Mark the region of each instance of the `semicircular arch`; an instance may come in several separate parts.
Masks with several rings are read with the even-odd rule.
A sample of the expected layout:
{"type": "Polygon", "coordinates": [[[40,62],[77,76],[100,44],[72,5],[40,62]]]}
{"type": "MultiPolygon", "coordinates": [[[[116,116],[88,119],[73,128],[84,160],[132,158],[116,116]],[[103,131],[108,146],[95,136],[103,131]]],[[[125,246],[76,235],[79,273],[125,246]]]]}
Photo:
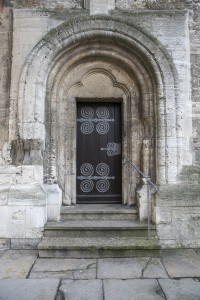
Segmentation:
{"type": "MultiPolygon", "coordinates": [[[[81,46],[87,48],[88,41],[92,44],[94,40],[107,40],[110,47],[115,43],[124,55],[127,51],[130,55],[123,58],[126,63],[127,69],[132,69],[130,57],[135,58],[142,70],[146,70],[145,73],[132,71],[133,76],[136,76],[137,80],[144,83],[146,74],[150,79],[151,90],[154,94],[153,99],[155,108],[153,112],[156,119],[156,134],[157,160],[156,167],[161,181],[168,181],[170,172],[171,162],[173,160],[173,176],[169,179],[173,181],[176,177],[179,163],[177,152],[179,143],[178,139],[173,147],[170,144],[170,140],[167,135],[168,129],[170,126],[171,135],[178,138],[181,126],[179,113],[177,114],[176,107],[180,106],[176,103],[179,101],[176,90],[178,80],[176,70],[169,55],[158,41],[143,31],[139,28],[134,27],[128,23],[122,23],[118,20],[110,19],[109,20],[96,17],[95,19],[87,20],[75,20],[71,22],[64,23],[51,31],[39,42],[31,52],[26,62],[22,71],[19,88],[18,103],[18,133],[21,139],[34,139],[45,142],[45,100],[48,93],[47,85],[49,80],[55,80],[53,75],[63,59],[66,59],[66,50],[74,49],[74,46],[81,46]],[[171,108],[168,114],[168,104],[171,108]]],[[[148,106],[149,95],[145,92],[143,96],[143,102],[148,106]]]]}

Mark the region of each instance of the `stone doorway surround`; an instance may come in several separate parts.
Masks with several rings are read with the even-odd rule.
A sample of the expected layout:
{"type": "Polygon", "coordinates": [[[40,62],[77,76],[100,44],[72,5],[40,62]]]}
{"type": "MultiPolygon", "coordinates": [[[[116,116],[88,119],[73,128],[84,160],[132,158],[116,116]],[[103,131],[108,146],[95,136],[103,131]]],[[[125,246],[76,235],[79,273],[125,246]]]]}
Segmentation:
{"type": "MultiPolygon", "coordinates": [[[[80,97],[90,99],[104,99],[112,97],[114,101],[122,97],[122,109],[123,113],[122,120],[123,124],[122,137],[122,153],[140,165],[140,157],[145,156],[144,172],[150,175],[150,164],[153,170],[153,155],[149,155],[154,150],[146,149],[147,154],[142,156],[143,145],[147,140],[153,142],[151,139],[153,136],[153,124],[152,115],[146,107],[146,124],[144,124],[141,110],[139,102],[140,95],[139,88],[136,83],[132,80],[133,75],[126,72],[122,66],[123,62],[120,63],[120,56],[116,54],[120,51],[116,46],[111,45],[110,50],[107,43],[102,38],[100,43],[92,41],[91,45],[87,44],[87,48],[81,44],[75,56],[73,48],[73,57],[68,62],[62,63],[64,70],[58,66],[59,71],[53,79],[54,86],[49,85],[46,90],[54,90],[50,94],[49,103],[47,104],[46,127],[47,136],[50,141],[46,140],[46,149],[51,148],[51,152],[45,150],[45,157],[50,162],[45,170],[45,174],[48,180],[58,181],[63,191],[63,204],[70,205],[76,203],[76,106],[76,102],[80,97]],[[51,115],[54,115],[57,121],[59,115],[59,122],[55,122],[51,115]],[[56,153],[55,158],[52,160],[52,153],[56,153]],[[54,147],[50,146],[51,143],[54,147]]],[[[123,204],[135,204],[135,197],[134,193],[130,196],[130,189],[134,190],[140,181],[138,175],[126,166],[123,170],[123,204]],[[126,178],[131,178],[130,181],[126,178]]]]}
{"type": "MultiPolygon", "coordinates": [[[[35,165],[44,165],[45,190],[48,200],[58,194],[57,203],[58,209],[55,215],[50,215],[50,219],[59,219],[60,193],[60,188],[63,193],[63,203],[67,205],[75,204],[76,160],[76,128],[75,124],[76,116],[76,99],[80,97],[90,97],[104,98],[108,97],[123,98],[123,155],[128,157],[140,167],[144,173],[160,184],[176,182],[178,172],[182,166],[191,162],[189,147],[189,134],[186,138],[183,133],[184,127],[188,120],[183,114],[181,107],[181,100],[177,92],[178,88],[178,76],[171,58],[161,43],[143,30],[125,22],[105,17],[92,17],[64,23],[51,31],[39,42],[31,52],[23,68],[19,85],[17,129],[10,129],[13,140],[17,140],[18,135],[22,141],[30,144],[30,152],[34,153],[35,165]],[[44,150],[44,159],[41,158],[44,150]]],[[[135,203],[135,195],[128,192],[139,187],[140,179],[134,171],[123,169],[123,203],[130,205],[135,203]]],[[[146,205],[144,197],[139,204],[140,209],[146,205]]],[[[26,165],[31,164],[26,157],[26,165]]]]}

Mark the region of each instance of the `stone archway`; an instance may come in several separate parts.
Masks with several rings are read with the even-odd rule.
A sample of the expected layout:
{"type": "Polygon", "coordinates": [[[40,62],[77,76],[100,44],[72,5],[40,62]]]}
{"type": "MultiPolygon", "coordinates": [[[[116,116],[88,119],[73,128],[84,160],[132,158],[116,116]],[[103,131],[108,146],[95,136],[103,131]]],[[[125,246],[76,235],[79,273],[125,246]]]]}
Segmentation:
{"type": "MultiPolygon", "coordinates": [[[[46,145],[46,149],[52,149],[46,151],[47,162],[50,162],[45,172],[47,178],[50,182],[54,181],[58,181],[64,193],[63,201],[66,205],[75,204],[76,200],[76,186],[75,182],[76,174],[76,99],[81,97],[86,98],[103,98],[122,98],[123,116],[122,152],[124,156],[128,157],[136,163],[148,175],[155,178],[155,169],[154,136],[155,136],[153,120],[153,89],[151,81],[146,70],[142,67],[129,55],[128,50],[124,51],[114,43],[110,44],[102,38],[100,42],[92,40],[90,44],[77,46],[64,53],[62,63],[57,66],[57,72],[53,72],[53,76],[49,77],[47,90],[52,91],[47,98],[47,112],[46,119],[47,123],[46,130],[48,138],[46,145]],[[57,123],[51,117],[58,115],[61,122],[57,123]],[[72,59],[70,53],[74,53],[72,59]],[[145,99],[149,105],[145,105],[145,99]],[[141,153],[145,151],[145,156],[141,153]],[[141,157],[145,158],[141,162],[141,157]]],[[[126,166],[123,170],[123,204],[135,204],[135,192],[141,182],[137,172],[126,166]]]]}
{"type": "MultiPolygon", "coordinates": [[[[142,162],[143,170],[156,178],[159,183],[175,182],[179,166],[184,163],[184,157],[180,151],[182,139],[181,135],[183,122],[179,102],[179,98],[175,91],[178,80],[175,69],[169,56],[160,43],[147,34],[127,23],[122,23],[117,20],[109,20],[99,17],[88,20],[83,20],[65,23],[53,30],[44,37],[32,51],[24,67],[21,78],[18,102],[18,134],[21,139],[36,141],[42,152],[45,142],[45,124],[50,125],[51,130],[46,141],[46,149],[50,147],[45,156],[46,163],[50,166],[46,170],[47,179],[55,183],[59,182],[64,191],[67,204],[74,203],[74,194],[68,189],[73,187],[74,167],[75,160],[69,157],[71,173],[67,175],[68,188],[64,183],[60,183],[59,172],[56,168],[58,155],[55,151],[57,147],[56,140],[52,142],[53,132],[57,130],[48,116],[52,114],[52,107],[58,111],[54,113],[55,119],[66,94],[68,99],[64,103],[74,103],[74,99],[79,96],[78,91],[84,88],[84,81],[96,74],[104,74],[110,81],[113,91],[120,90],[125,103],[129,104],[129,117],[124,115],[124,121],[134,119],[132,100],[139,103],[137,110],[140,117],[139,126],[142,124],[144,135],[140,140],[140,146],[147,155],[142,156],[148,159],[142,162]],[[91,58],[102,62],[111,61],[115,67],[110,70],[99,65],[89,70],[69,86],[67,91],[62,85],[70,72],[91,58]],[[124,83],[112,72],[116,67],[125,71],[127,77],[132,79],[124,83]],[[155,147],[155,153],[153,153],[152,142],[155,147]],[[175,137],[172,143],[171,136],[175,137]]],[[[124,141],[124,153],[128,155],[128,147],[132,158],[133,132],[129,131],[130,143],[124,141]]],[[[73,126],[69,121],[67,135],[73,126]]],[[[124,195],[125,203],[128,203],[127,196],[124,195]]],[[[132,128],[132,122],[128,126],[132,128]]],[[[66,160],[64,166],[68,165],[66,160]]]]}

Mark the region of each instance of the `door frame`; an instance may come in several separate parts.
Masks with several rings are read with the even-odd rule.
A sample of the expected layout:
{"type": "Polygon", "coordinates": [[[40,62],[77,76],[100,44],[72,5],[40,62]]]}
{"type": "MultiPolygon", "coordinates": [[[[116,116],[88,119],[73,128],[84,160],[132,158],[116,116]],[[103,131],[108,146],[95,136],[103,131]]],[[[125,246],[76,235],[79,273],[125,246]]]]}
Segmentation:
{"type": "MultiPolygon", "coordinates": [[[[153,166],[153,152],[151,146],[151,140],[154,135],[152,126],[153,117],[149,113],[150,106],[147,97],[144,103],[140,100],[143,98],[138,86],[134,81],[133,77],[119,66],[116,66],[112,60],[109,63],[95,58],[92,62],[87,60],[83,62],[74,70],[73,68],[68,73],[63,75],[60,85],[59,93],[57,95],[56,101],[49,103],[52,105],[50,113],[55,114],[55,118],[49,120],[50,127],[47,126],[47,139],[46,137],[47,146],[45,155],[47,160],[50,160],[50,164],[45,164],[49,169],[44,171],[52,180],[57,181],[62,191],[62,199],[64,205],[76,205],[76,135],[77,129],[76,119],[77,117],[76,106],[77,101],[90,101],[94,102],[94,98],[98,101],[106,101],[111,102],[116,101],[122,103],[122,155],[126,156],[136,164],[146,174],[150,174],[150,167],[153,166]],[[48,144],[51,147],[49,152],[48,144]],[[51,128],[49,133],[48,128],[51,128]]],[[[126,205],[136,205],[137,199],[137,191],[142,183],[141,178],[135,170],[130,166],[122,164],[122,203],[126,205]]],[[[147,93],[148,97],[151,94],[147,93]]]]}
{"type": "MultiPolygon", "coordinates": [[[[131,157],[136,164],[140,165],[141,161],[140,160],[142,152],[143,137],[140,132],[142,126],[141,121],[141,117],[136,110],[133,114],[133,111],[136,107],[135,99],[124,93],[123,97],[90,97],[68,97],[64,99],[65,110],[70,109],[71,114],[68,113],[68,124],[62,123],[66,127],[65,144],[64,149],[59,149],[59,151],[63,151],[63,154],[61,153],[65,158],[65,164],[62,169],[58,170],[61,172],[65,172],[63,202],[64,205],[76,205],[76,171],[77,167],[76,156],[77,126],[77,102],[116,102],[121,103],[121,110],[122,116],[121,120],[122,124],[122,156],[131,157]],[[133,127],[139,137],[136,141],[132,142],[133,137],[133,127]],[[133,105],[132,100],[135,104],[133,105]],[[67,173],[65,168],[67,168],[67,173]]],[[[129,165],[122,164],[122,204],[129,205],[136,205],[136,192],[141,183],[141,179],[137,172],[129,165]]],[[[66,116],[63,121],[66,122],[66,116]]]]}
{"type": "MultiPolygon", "coordinates": [[[[77,176],[77,146],[78,142],[77,131],[77,111],[78,103],[119,103],[120,105],[120,112],[121,134],[121,157],[122,159],[123,157],[123,125],[124,127],[123,120],[123,111],[122,113],[123,105],[123,98],[111,98],[107,97],[109,98],[76,98],[76,178],[77,176]]],[[[121,158],[121,189],[122,190],[121,195],[121,200],[120,204],[123,204],[123,162],[121,158]]],[[[76,204],[77,202],[77,178],[76,180],[76,204]]],[[[97,201],[99,202],[94,204],[98,204],[104,203],[100,201],[97,201]]],[[[108,204],[112,204],[112,202],[108,202],[108,204]]],[[[115,204],[114,201],[113,204],[115,204]]],[[[91,204],[89,203],[87,203],[87,204],[91,204]]],[[[93,204],[95,203],[91,203],[92,204],[93,204]]]]}

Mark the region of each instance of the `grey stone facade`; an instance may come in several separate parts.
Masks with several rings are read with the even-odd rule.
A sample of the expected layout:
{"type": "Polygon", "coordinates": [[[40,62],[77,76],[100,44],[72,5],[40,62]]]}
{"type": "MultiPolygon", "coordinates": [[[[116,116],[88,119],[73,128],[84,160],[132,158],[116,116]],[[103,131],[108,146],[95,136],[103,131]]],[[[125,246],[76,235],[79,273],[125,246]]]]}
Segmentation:
{"type": "MultiPolygon", "coordinates": [[[[0,167],[0,238],[7,243],[9,239],[37,239],[41,238],[44,225],[48,220],[59,221],[61,204],[72,205],[76,204],[76,128],[75,124],[76,112],[76,99],[80,97],[91,98],[119,97],[123,99],[123,154],[131,159],[147,175],[158,185],[158,194],[152,196],[152,219],[155,223],[162,246],[200,246],[200,166],[200,41],[200,1],[125,0],[83,1],[39,1],[35,0],[13,1],[5,0],[1,9],[0,17],[0,167]]],[[[123,167],[123,205],[138,205],[140,220],[147,219],[146,185],[131,168],[123,167]]]]}

